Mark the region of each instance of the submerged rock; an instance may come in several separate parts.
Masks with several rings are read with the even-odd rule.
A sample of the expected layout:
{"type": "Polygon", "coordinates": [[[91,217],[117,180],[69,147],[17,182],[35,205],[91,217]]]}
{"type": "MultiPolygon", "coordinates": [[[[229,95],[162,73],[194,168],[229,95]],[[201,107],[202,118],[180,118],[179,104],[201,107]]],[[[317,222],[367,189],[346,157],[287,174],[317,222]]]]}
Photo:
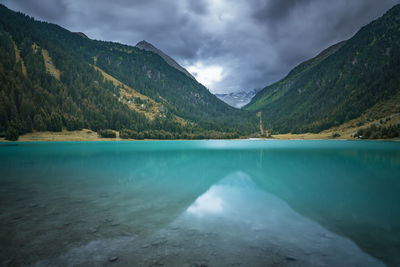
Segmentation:
{"type": "Polygon", "coordinates": [[[98,231],[98,229],[94,227],[90,228],[89,228],[88,232],[91,233],[97,233],[98,231]]]}
{"type": "Polygon", "coordinates": [[[109,257],[108,261],[109,259],[109,262],[114,262],[118,260],[118,257],[114,256],[113,257],[109,257]]]}
{"type": "Polygon", "coordinates": [[[297,261],[297,259],[293,257],[289,256],[287,256],[286,259],[288,261],[297,261]]]}

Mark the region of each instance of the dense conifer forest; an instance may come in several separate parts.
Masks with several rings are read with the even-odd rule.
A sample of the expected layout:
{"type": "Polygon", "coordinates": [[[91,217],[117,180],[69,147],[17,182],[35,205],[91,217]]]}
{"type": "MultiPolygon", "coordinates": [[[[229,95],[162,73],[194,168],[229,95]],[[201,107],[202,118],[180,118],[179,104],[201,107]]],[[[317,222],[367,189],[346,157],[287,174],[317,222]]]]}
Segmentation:
{"type": "Polygon", "coordinates": [[[205,87],[169,65],[158,55],[130,46],[109,42],[91,40],[53,24],[37,21],[30,17],[10,10],[0,4],[0,134],[10,139],[15,139],[19,135],[33,131],[47,131],[76,130],[87,128],[96,131],[103,129],[128,130],[141,133],[140,137],[173,136],[173,138],[202,137],[206,138],[219,137],[235,137],[255,131],[256,119],[254,113],[232,108],[211,94],[205,87]],[[105,78],[106,74],[119,81],[117,83],[105,78]],[[122,91],[131,93],[122,95],[122,91]]]}

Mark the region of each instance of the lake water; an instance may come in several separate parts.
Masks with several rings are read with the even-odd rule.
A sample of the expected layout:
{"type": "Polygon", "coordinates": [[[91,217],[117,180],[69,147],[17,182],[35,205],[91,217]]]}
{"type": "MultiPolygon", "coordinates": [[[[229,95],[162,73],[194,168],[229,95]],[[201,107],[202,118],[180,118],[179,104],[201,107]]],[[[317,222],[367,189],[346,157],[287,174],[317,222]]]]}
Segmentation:
{"type": "Polygon", "coordinates": [[[108,142],[0,143],[0,266],[32,265],[38,266],[293,266],[400,266],[400,142],[337,141],[265,141],[238,140],[234,141],[162,141],[108,142]]]}

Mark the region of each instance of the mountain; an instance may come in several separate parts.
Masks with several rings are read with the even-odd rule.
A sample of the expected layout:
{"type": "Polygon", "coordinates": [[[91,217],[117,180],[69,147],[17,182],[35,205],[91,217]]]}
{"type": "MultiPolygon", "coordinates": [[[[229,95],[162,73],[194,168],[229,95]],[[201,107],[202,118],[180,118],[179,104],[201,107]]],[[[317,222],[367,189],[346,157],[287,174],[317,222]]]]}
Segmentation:
{"type": "Polygon", "coordinates": [[[251,100],[261,89],[252,89],[254,90],[246,91],[242,91],[224,94],[215,94],[215,96],[216,96],[223,101],[231,106],[236,108],[240,108],[244,106],[250,102],[251,100]]]}
{"type": "Polygon", "coordinates": [[[363,116],[368,120],[383,118],[400,112],[400,103],[394,99],[400,99],[400,5],[396,5],[380,18],[363,27],[350,39],[332,46],[314,58],[303,63],[296,67],[283,79],[261,90],[244,109],[262,113],[264,127],[282,133],[318,132],[363,116]]]}
{"type": "Polygon", "coordinates": [[[195,79],[186,69],[181,66],[173,59],[151,44],[143,40],[143,41],[138,42],[136,45],[136,47],[143,50],[152,52],[158,55],[164,59],[169,65],[173,67],[187,75],[189,77],[195,80],[195,79]]]}
{"type": "Polygon", "coordinates": [[[229,137],[254,131],[256,118],[253,113],[234,109],[217,98],[202,85],[182,71],[172,66],[157,53],[117,43],[92,40],[81,34],[73,33],[57,25],[38,21],[0,5],[0,134],[13,136],[33,131],[58,131],[65,129],[72,130],[86,128],[96,131],[102,129],[127,130],[142,133],[141,137],[154,138],[182,138],[229,137]]]}

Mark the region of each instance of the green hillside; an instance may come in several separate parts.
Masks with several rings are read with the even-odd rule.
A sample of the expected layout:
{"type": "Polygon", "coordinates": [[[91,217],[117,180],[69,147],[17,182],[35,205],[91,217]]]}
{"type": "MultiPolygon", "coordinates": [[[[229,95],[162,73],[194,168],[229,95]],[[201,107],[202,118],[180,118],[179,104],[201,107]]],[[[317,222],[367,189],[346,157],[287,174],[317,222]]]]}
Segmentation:
{"type": "Polygon", "coordinates": [[[121,130],[126,129],[150,134],[160,131],[172,133],[173,138],[186,138],[192,134],[207,137],[212,132],[212,137],[233,137],[255,131],[256,119],[253,113],[234,109],[218,99],[203,86],[180,71],[170,66],[158,55],[134,47],[116,43],[91,40],[79,34],[70,32],[54,24],[36,21],[32,18],[12,11],[0,4],[0,131],[2,135],[22,134],[33,131],[59,131],[64,128],[71,130],[86,128],[94,130],[107,129],[121,130]]]}
{"type": "MultiPolygon", "coordinates": [[[[266,87],[255,96],[245,109],[251,111],[261,111],[262,113],[264,127],[280,133],[286,133],[319,132],[330,127],[337,126],[360,116],[365,112],[377,105],[383,106],[400,92],[400,4],[390,10],[382,17],[364,27],[352,38],[329,48],[316,57],[299,65],[288,74],[285,78],[278,82],[266,87]]],[[[400,112],[398,105],[394,105],[391,114],[400,112]]]]}

